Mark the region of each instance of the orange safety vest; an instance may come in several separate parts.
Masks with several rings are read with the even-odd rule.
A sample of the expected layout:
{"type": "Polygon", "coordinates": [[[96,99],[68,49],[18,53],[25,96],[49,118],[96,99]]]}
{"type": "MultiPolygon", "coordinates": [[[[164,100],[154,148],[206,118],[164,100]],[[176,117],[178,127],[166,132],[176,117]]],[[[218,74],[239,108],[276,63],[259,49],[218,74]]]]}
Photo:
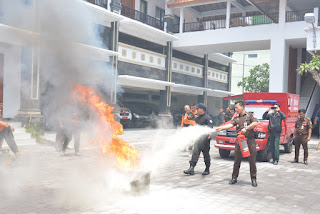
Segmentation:
{"type": "Polygon", "coordinates": [[[2,129],[4,128],[8,128],[9,126],[10,125],[4,122],[0,121],[0,131],[4,130],[2,129]]]}
{"type": "Polygon", "coordinates": [[[181,123],[182,128],[184,125],[184,124],[195,125],[196,123],[197,122],[193,120],[189,120],[188,118],[188,114],[186,112],[185,114],[182,118],[181,123]]]}

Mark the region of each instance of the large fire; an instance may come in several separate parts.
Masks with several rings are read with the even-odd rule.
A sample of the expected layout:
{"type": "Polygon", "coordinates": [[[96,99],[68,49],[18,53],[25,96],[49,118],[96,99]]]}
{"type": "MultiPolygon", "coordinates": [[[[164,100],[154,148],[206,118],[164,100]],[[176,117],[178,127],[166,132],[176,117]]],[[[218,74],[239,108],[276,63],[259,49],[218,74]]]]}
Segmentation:
{"type": "Polygon", "coordinates": [[[83,104],[88,104],[93,111],[97,114],[97,121],[95,122],[96,136],[93,140],[93,143],[101,145],[102,150],[103,154],[114,156],[116,159],[120,168],[127,170],[132,170],[139,165],[140,161],[140,153],[134,147],[130,145],[125,141],[117,137],[123,133],[123,129],[122,125],[118,122],[114,120],[114,116],[112,112],[114,108],[105,103],[96,93],[92,88],[79,85],[75,85],[73,97],[83,104]],[[110,139],[110,133],[112,136],[110,139]]]}

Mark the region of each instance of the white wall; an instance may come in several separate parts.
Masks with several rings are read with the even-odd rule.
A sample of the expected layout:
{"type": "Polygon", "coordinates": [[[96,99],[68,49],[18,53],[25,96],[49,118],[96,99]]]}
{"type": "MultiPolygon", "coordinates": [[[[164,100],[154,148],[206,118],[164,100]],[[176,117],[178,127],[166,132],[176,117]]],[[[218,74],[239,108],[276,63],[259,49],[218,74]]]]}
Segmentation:
{"type": "Polygon", "coordinates": [[[21,48],[16,46],[8,46],[0,45],[0,53],[4,53],[4,74],[3,105],[3,118],[14,118],[18,113],[20,106],[20,99],[21,77],[21,48]]]}

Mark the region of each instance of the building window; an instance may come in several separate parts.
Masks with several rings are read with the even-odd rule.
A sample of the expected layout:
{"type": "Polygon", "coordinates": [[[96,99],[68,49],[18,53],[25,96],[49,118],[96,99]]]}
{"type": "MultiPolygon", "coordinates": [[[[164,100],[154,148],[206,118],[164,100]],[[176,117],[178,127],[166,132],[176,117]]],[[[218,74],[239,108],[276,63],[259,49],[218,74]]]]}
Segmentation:
{"type": "Polygon", "coordinates": [[[175,15],[174,14],[174,19],[173,24],[179,24],[180,22],[180,17],[175,15]]]}
{"type": "Polygon", "coordinates": [[[140,7],[140,12],[145,13],[143,14],[147,14],[147,1],[143,0],[141,0],[140,7]]]}
{"type": "Polygon", "coordinates": [[[159,21],[163,21],[163,19],[165,14],[165,10],[162,9],[158,7],[156,7],[156,19],[161,20],[159,21]]]}

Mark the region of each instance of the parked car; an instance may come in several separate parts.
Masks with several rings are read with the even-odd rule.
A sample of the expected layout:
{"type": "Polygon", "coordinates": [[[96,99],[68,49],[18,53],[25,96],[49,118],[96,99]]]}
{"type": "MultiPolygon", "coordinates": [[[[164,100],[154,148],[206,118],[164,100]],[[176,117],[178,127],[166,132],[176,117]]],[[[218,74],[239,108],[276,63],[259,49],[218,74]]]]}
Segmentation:
{"type": "Polygon", "coordinates": [[[119,119],[120,117],[120,122],[123,126],[124,127],[131,127],[132,125],[132,115],[131,111],[120,102],[118,100],[118,104],[120,108],[118,114],[119,119]]]}
{"type": "Polygon", "coordinates": [[[131,112],[132,116],[131,126],[134,127],[156,127],[157,125],[158,116],[159,112],[159,107],[156,105],[150,103],[142,102],[123,102],[123,105],[131,112]]]}

